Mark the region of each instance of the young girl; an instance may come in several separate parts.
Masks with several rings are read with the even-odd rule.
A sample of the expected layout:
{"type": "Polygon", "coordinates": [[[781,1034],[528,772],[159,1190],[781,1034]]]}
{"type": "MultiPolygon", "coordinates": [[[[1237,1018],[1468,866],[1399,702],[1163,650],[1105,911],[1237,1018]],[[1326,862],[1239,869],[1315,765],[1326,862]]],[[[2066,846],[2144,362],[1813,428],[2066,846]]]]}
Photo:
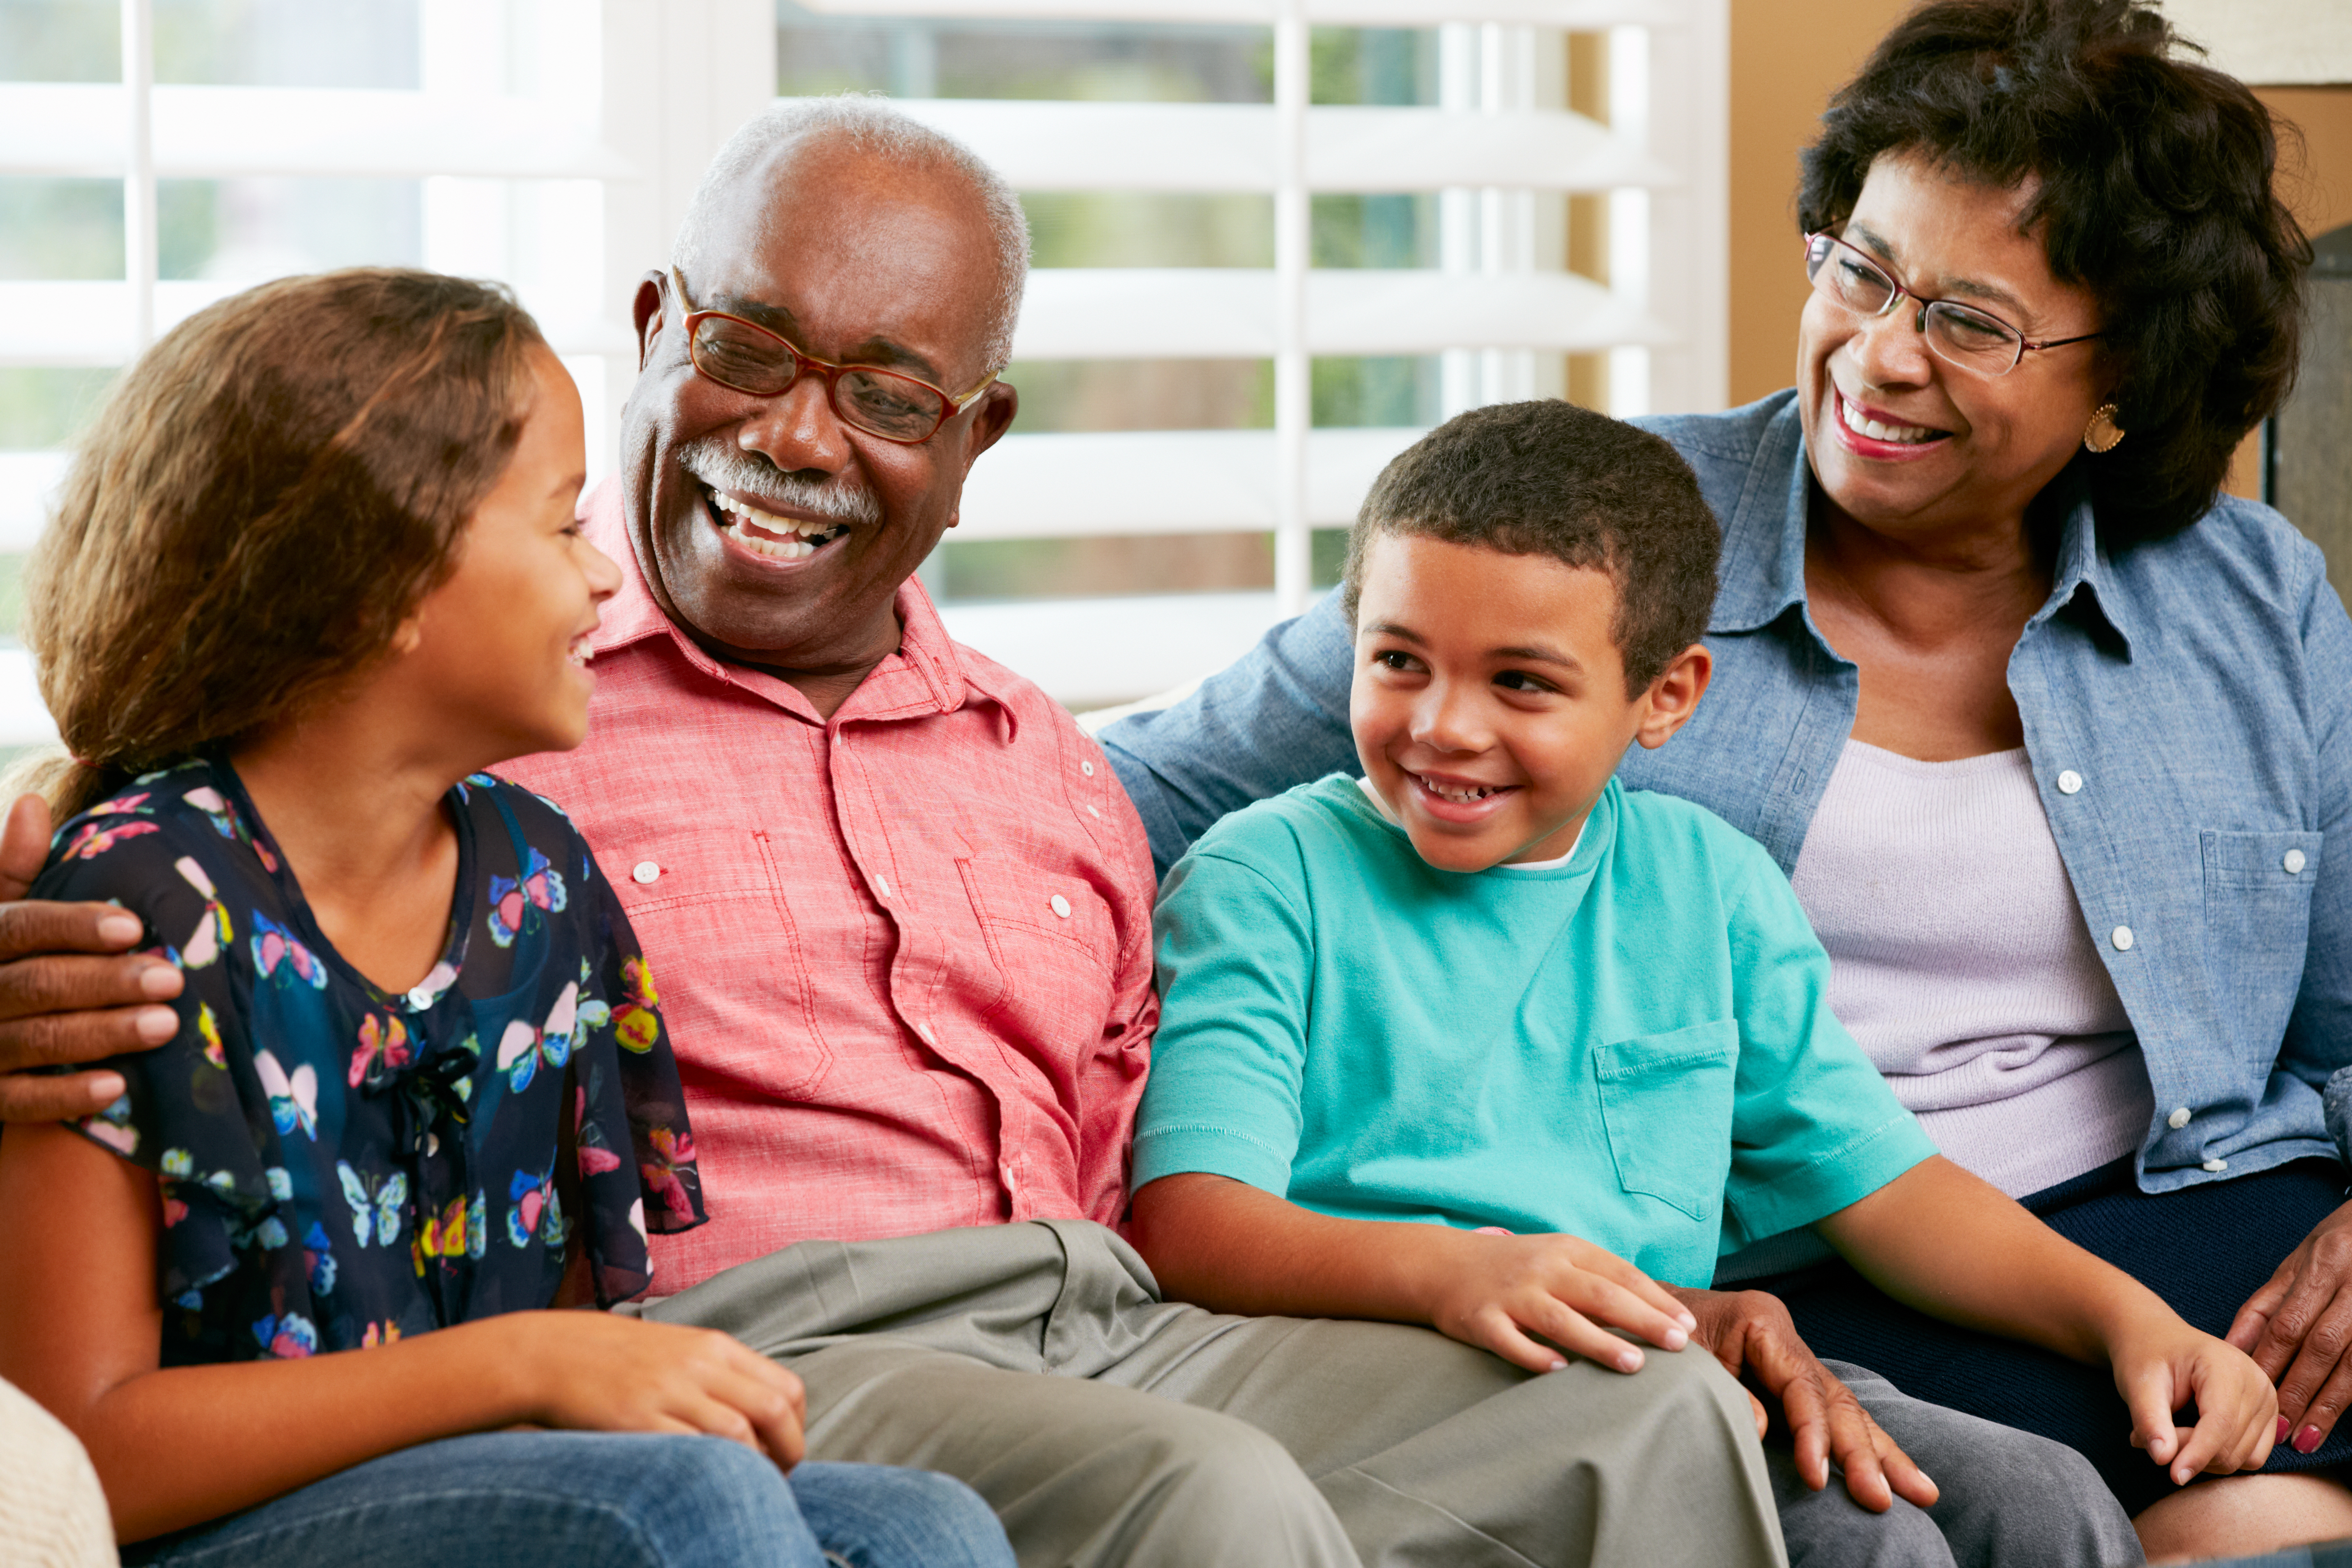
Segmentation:
{"type": "Polygon", "coordinates": [[[34,569],[26,630],[72,761],[43,780],[65,823],[38,886],[42,897],[117,902],[184,977],[175,1040],[115,1063],[128,1094],[79,1124],[13,1128],[0,1145],[0,1373],[55,1413],[89,1447],[131,1562],[183,1563],[685,1563],[1011,1564],[1003,1536],[978,1496],[946,1478],[871,1466],[803,1465],[798,1380],[723,1335],[552,1306],[623,1301],[650,1283],[646,1236],[704,1222],[692,1145],[652,977],[595,859],[559,809],[481,771],[507,757],[579,743],[592,682],[582,648],[619,575],[572,523],[583,468],[581,402],[528,316],[497,289],[424,273],[362,269],[269,284],[199,313],[130,371],[79,458],[34,569]]]}

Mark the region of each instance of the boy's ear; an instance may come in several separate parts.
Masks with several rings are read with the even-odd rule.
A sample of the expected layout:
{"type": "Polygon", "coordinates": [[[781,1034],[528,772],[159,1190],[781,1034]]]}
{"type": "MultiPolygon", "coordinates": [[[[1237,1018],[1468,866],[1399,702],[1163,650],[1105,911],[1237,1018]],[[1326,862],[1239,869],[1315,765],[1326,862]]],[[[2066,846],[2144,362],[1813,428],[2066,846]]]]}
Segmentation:
{"type": "Polygon", "coordinates": [[[1712,658],[1704,643],[1694,643],[1675,657],[1651,684],[1640,700],[1643,711],[1633,738],[1645,749],[1657,749],[1670,738],[1690,719],[1711,679],[1712,658]]]}
{"type": "Polygon", "coordinates": [[[395,629],[391,641],[390,651],[396,656],[404,656],[414,652],[422,645],[423,639],[421,616],[411,615],[401,621],[395,629]]]}

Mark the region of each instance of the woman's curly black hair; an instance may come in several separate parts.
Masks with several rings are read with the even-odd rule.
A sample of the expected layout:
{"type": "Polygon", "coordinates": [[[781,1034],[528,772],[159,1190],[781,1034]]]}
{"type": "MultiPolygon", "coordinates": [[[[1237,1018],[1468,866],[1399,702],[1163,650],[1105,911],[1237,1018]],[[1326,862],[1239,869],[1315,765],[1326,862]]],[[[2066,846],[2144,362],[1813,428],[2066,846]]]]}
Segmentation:
{"type": "Polygon", "coordinates": [[[1850,216],[1874,161],[1885,153],[1913,153],[1960,177],[2004,188],[2039,180],[2023,226],[2039,232],[2056,279],[2086,287],[2101,302],[2125,444],[2105,457],[2082,457],[2106,542],[2116,545],[2179,531],[2210,508],[2239,442],[2284,397],[2297,369],[2311,245],[2273,189],[2279,139],[2268,111],[2238,79],[2174,54],[2181,46],[2158,11],[2130,0],[1930,0],[1900,21],[1829,106],[1820,139],[1803,152],[1799,216],[1806,232],[1834,228],[1850,216]]]}

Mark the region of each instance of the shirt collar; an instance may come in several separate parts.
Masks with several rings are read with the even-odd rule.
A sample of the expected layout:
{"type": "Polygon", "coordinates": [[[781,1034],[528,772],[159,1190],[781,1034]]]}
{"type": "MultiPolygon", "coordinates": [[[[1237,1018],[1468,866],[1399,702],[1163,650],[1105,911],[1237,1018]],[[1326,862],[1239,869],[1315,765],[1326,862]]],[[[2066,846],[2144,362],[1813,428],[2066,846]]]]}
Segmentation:
{"type": "MultiPolygon", "coordinates": [[[[1726,520],[1721,587],[1710,618],[1709,631],[1725,634],[1756,631],[1807,600],[1804,573],[1811,479],[1797,402],[1793,400],[1767,424],[1731,518],[1726,520]]],[[[2032,621],[2039,624],[2079,598],[2114,632],[2127,657],[2133,634],[2125,598],[2096,532],[2095,515],[2087,487],[2071,467],[2052,486],[2066,508],[2050,595],[2032,621]]]]}
{"type": "MultiPolygon", "coordinates": [[[[920,582],[911,577],[898,591],[896,607],[903,629],[900,648],[881,661],[835,716],[835,720],[886,721],[955,711],[976,697],[994,706],[1001,737],[1009,745],[1017,735],[1017,713],[1004,673],[954,643],[920,582]]],[[[588,641],[593,653],[599,656],[652,637],[666,637],[687,661],[707,675],[750,691],[813,723],[823,723],[811,704],[791,683],[760,669],[716,659],[669,619],[646,584],[625,516],[618,475],[608,477],[583,498],[578,511],[586,537],[619,565],[622,584],[603,607],[599,627],[588,641]]]]}

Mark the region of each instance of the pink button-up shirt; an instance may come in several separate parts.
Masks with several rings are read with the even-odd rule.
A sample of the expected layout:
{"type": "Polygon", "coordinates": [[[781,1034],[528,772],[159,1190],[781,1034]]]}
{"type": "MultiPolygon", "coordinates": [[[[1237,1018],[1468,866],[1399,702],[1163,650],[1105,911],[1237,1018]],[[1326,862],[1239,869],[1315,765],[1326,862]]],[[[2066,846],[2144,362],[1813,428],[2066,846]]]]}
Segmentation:
{"type": "Polygon", "coordinates": [[[1041,1216],[1120,1217],[1133,1114],[1143,1087],[1157,1004],[1151,986],[1152,870],[1142,827],[1101,752],[1035,686],[948,638],[923,588],[910,580],[897,598],[904,639],[827,721],[787,681],[709,657],[665,617],[642,582],[623,523],[618,487],[607,481],[583,504],[588,533],[625,573],[593,641],[597,683],[589,740],[575,752],[527,757],[498,770],[567,808],[615,885],[649,961],[679,1063],[712,1224],[655,1242],[656,1292],[677,1292],[727,1267],[807,1238],[869,1238],[1041,1216]]]}

